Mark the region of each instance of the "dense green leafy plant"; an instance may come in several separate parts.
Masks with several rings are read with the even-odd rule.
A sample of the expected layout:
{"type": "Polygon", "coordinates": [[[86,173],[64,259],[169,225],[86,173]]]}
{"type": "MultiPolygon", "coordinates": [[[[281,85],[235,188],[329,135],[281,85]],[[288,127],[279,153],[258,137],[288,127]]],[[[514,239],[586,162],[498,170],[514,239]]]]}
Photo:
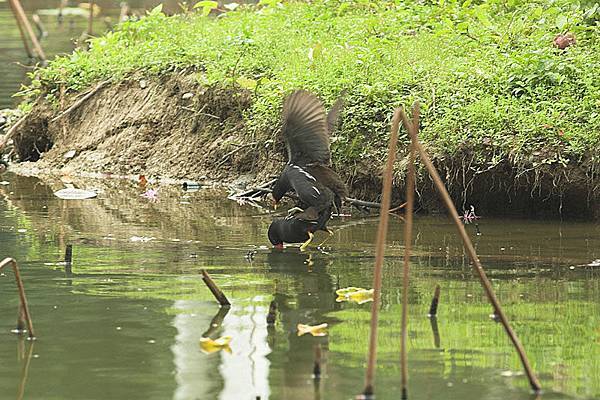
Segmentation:
{"type": "MultiPolygon", "coordinates": [[[[156,74],[179,68],[195,67],[198,81],[208,85],[235,85],[253,91],[254,101],[246,124],[257,134],[270,135],[278,120],[282,99],[289,91],[301,87],[314,91],[330,105],[344,88],[347,92],[344,123],[332,146],[336,162],[352,165],[363,163],[378,165],[388,136],[388,125],[392,107],[419,99],[423,106],[423,136],[438,159],[460,155],[468,148],[473,156],[473,168],[485,170],[502,158],[516,164],[537,165],[589,160],[597,164],[593,149],[600,148],[600,83],[599,8],[596,3],[561,0],[422,1],[317,0],[311,3],[267,1],[239,7],[216,18],[204,18],[199,15],[165,16],[158,7],[139,21],[128,21],[104,36],[90,41],[90,49],[54,59],[48,67],[36,70],[31,85],[22,92],[32,98],[41,93],[53,97],[61,85],[70,90],[81,90],[95,81],[108,78],[118,80],[135,71],[156,74]],[[553,46],[555,36],[568,31],[576,37],[576,44],[561,50],[553,46]]],[[[196,4],[206,15],[212,8],[212,2],[202,2],[196,4]]]]}

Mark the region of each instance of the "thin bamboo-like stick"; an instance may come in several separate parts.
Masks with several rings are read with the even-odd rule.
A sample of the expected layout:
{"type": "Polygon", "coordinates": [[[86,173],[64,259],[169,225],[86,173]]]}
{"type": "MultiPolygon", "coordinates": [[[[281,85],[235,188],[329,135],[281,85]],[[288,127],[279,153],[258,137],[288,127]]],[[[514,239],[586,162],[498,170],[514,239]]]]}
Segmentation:
{"type": "MultiPolygon", "coordinates": [[[[401,321],[401,396],[403,400],[407,398],[408,373],[407,354],[407,339],[408,307],[409,273],[410,258],[412,247],[412,234],[414,203],[415,181],[415,145],[411,142],[409,149],[409,159],[407,173],[405,220],[405,228],[404,230],[405,242],[403,272],[402,314],[401,321]]],[[[418,131],[419,121],[419,106],[416,102],[413,108],[413,125],[418,131]]],[[[400,109],[401,118],[406,118],[403,109],[400,109]]]]}
{"type": "Polygon", "coordinates": [[[480,280],[486,294],[496,313],[499,317],[507,334],[512,342],[519,356],[529,380],[530,385],[535,392],[540,392],[541,386],[534,372],[531,367],[523,347],[516,334],[513,330],[498,300],[478,258],[472,243],[465,229],[458,216],[455,206],[450,197],[444,184],[441,179],[428,154],[420,143],[418,139],[416,130],[412,123],[403,114],[402,118],[403,124],[409,133],[422,161],[425,165],[431,176],[438,191],[442,198],[463,242],[465,248],[472,261],[473,268],[480,280]]]}
{"type": "Polygon", "coordinates": [[[230,306],[231,304],[223,292],[219,288],[209,275],[206,270],[202,269],[201,272],[203,277],[202,278],[204,282],[220,305],[225,306],[230,306]]]}
{"type": "Polygon", "coordinates": [[[19,294],[20,302],[19,316],[18,318],[17,325],[18,329],[22,325],[22,321],[24,318],[27,325],[28,331],[28,335],[31,339],[35,338],[31,316],[29,310],[24,288],[22,280],[20,274],[18,266],[15,259],[9,258],[5,258],[0,264],[0,270],[1,270],[8,265],[11,265],[14,273],[17,286],[19,294]]]}
{"type": "Polygon", "coordinates": [[[87,33],[88,37],[91,37],[93,34],[93,25],[94,11],[94,7],[95,3],[94,0],[92,0],[89,2],[90,8],[88,20],[88,26],[87,33]]]}
{"type": "Polygon", "coordinates": [[[382,271],[384,256],[391,198],[393,166],[396,158],[398,134],[400,119],[399,109],[396,109],[392,120],[391,136],[389,143],[387,162],[383,177],[382,198],[380,218],[376,242],[376,251],[373,284],[374,291],[371,312],[370,334],[365,385],[362,395],[367,398],[373,397],[374,391],[374,382],[376,361],[378,317],[381,295],[382,271]]]}
{"type": "Polygon", "coordinates": [[[26,33],[20,19],[18,14],[14,6],[12,1],[8,1],[12,12],[15,19],[15,21],[19,30],[22,42],[27,55],[30,59],[34,58],[34,56],[29,45],[26,35],[26,33]]]}
{"type": "Polygon", "coordinates": [[[22,7],[19,0],[9,0],[10,4],[14,11],[17,15],[17,17],[23,25],[32,43],[37,56],[40,60],[45,61],[46,57],[42,48],[34,33],[32,28],[22,7]]]}

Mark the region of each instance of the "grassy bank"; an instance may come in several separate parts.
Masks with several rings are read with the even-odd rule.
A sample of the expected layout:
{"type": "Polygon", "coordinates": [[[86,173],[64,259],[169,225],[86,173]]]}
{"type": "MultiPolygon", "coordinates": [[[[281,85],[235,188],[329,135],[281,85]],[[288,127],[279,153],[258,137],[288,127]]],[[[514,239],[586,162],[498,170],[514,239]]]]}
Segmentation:
{"type": "Polygon", "coordinates": [[[310,4],[299,2],[242,7],[214,18],[194,13],[168,17],[156,9],[140,20],[123,23],[115,32],[90,41],[91,49],[55,59],[48,67],[35,71],[32,85],[23,91],[30,103],[43,92],[50,101],[56,100],[61,85],[69,91],[79,91],[102,79],[123,79],[132,73],[161,74],[193,66],[198,81],[206,85],[239,86],[253,91],[252,105],[246,112],[246,134],[263,141],[273,138],[284,94],[301,86],[317,93],[330,105],[343,90],[348,90],[342,125],[333,140],[334,162],[350,178],[377,171],[384,153],[392,107],[418,100],[423,104],[422,137],[451,182],[466,190],[473,177],[491,175],[511,177],[497,186],[509,188],[522,178],[520,185],[560,194],[563,186],[577,184],[593,194],[598,181],[600,137],[600,10],[592,4],[567,1],[442,1],[407,2],[318,0],[310,4]],[[577,43],[561,51],[552,44],[556,35],[569,31],[575,35],[577,43]]]}

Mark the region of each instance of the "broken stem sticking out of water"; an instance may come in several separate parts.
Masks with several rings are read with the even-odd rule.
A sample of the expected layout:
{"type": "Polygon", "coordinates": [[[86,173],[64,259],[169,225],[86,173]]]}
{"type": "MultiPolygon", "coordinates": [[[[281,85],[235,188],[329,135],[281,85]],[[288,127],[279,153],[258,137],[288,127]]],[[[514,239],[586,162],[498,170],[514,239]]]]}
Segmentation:
{"type": "Polygon", "coordinates": [[[415,131],[412,127],[412,122],[403,114],[402,121],[404,126],[411,136],[412,143],[414,144],[434,183],[439,193],[442,198],[463,242],[465,248],[472,262],[473,268],[475,272],[478,276],[488,298],[494,309],[495,314],[499,317],[508,336],[516,349],[529,380],[531,388],[537,393],[541,390],[541,386],[535,374],[532,369],[523,347],[516,334],[513,330],[494,292],[490,282],[485,273],[476,253],[473,245],[465,229],[458,216],[455,205],[451,199],[445,186],[441,179],[428,154],[419,141],[415,131]]]}
{"type": "Polygon", "coordinates": [[[225,295],[216,284],[209,275],[203,268],[201,271],[202,275],[202,279],[220,305],[223,306],[230,306],[231,304],[225,295]]]}
{"type": "Polygon", "coordinates": [[[435,318],[437,314],[437,310],[439,302],[440,295],[441,289],[439,284],[437,284],[435,288],[434,293],[430,307],[428,315],[431,318],[435,318]]]}
{"type": "Polygon", "coordinates": [[[0,270],[1,270],[8,265],[11,265],[14,273],[18,291],[20,300],[20,303],[18,312],[17,331],[22,331],[26,323],[29,337],[31,339],[35,338],[32,322],[25,293],[24,287],[16,260],[12,258],[5,258],[0,264],[0,270]]]}

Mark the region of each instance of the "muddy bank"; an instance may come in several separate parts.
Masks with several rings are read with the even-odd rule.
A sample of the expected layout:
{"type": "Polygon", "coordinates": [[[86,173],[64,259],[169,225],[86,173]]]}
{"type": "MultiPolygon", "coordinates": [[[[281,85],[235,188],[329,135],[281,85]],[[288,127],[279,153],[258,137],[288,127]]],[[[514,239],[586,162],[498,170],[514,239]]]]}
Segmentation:
{"type": "MultiPolygon", "coordinates": [[[[218,87],[207,88],[199,84],[194,74],[188,71],[151,78],[132,78],[115,84],[101,83],[84,93],[59,97],[54,103],[39,101],[25,120],[16,127],[13,134],[15,159],[28,162],[15,169],[30,168],[33,161],[36,169],[63,174],[90,172],[125,175],[142,174],[150,177],[197,180],[214,180],[227,183],[237,180],[250,185],[277,174],[286,160],[283,146],[278,138],[278,126],[260,130],[248,124],[253,92],[239,89],[218,87]]],[[[526,165],[502,160],[487,170],[482,170],[476,161],[482,154],[466,149],[452,159],[433,153],[433,157],[460,211],[474,205],[479,213],[486,215],[520,215],[534,217],[553,217],[600,218],[600,180],[594,170],[585,163],[578,165],[526,165]]],[[[382,161],[372,162],[376,157],[367,155],[364,160],[348,165],[334,165],[349,185],[351,195],[369,200],[378,200],[382,161]]],[[[431,213],[442,209],[427,175],[422,170],[419,179],[419,208],[431,213]]],[[[396,201],[402,201],[405,169],[405,148],[400,148],[402,153],[395,172],[396,201]]]]}

